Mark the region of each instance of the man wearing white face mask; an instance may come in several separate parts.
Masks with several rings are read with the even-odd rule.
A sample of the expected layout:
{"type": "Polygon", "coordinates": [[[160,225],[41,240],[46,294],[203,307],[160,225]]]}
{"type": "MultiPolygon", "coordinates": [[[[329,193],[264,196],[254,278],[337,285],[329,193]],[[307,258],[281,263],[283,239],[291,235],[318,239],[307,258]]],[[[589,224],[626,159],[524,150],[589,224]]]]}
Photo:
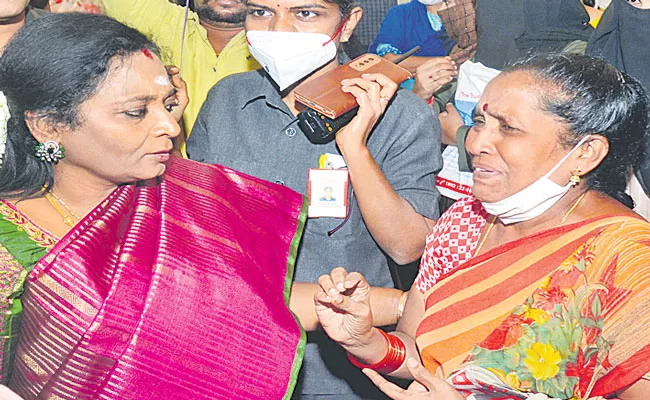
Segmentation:
{"type": "MultiPolygon", "coordinates": [[[[360,106],[357,116],[336,135],[336,141],[320,145],[312,144],[301,132],[296,119],[298,112],[293,90],[298,84],[315,78],[339,65],[341,42],[348,40],[363,11],[352,0],[249,0],[246,27],[250,49],[264,69],[224,78],[211,91],[200,113],[187,146],[190,158],[204,162],[222,164],[255,176],[284,185],[307,195],[310,184],[309,169],[318,167],[321,153],[340,154],[348,167],[350,185],[347,198],[347,218],[309,218],[298,254],[295,278],[296,282],[315,282],[320,275],[341,264],[362,272],[374,286],[393,287],[387,256],[402,265],[417,260],[422,253],[431,221],[437,218],[438,193],[435,188],[435,174],[440,168],[440,125],[431,110],[411,93],[401,90],[393,98],[397,85],[380,74],[343,82],[343,90],[355,96],[360,106]]],[[[367,392],[368,382],[349,362],[341,351],[320,332],[308,337],[301,383],[298,388],[302,398],[336,399],[379,398],[377,392],[367,392]]]]}

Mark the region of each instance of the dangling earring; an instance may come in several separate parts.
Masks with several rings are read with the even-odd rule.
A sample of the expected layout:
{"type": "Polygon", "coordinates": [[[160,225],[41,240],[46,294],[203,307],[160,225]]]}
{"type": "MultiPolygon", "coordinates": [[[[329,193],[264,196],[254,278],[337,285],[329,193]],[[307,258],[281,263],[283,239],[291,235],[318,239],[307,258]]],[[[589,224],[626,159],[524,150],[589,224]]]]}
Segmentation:
{"type": "Polygon", "coordinates": [[[56,164],[65,157],[65,152],[63,147],[59,145],[56,141],[49,140],[35,146],[35,156],[42,161],[54,164],[56,164]]]}
{"type": "Polygon", "coordinates": [[[581,179],[580,175],[579,175],[581,171],[579,167],[577,167],[572,173],[570,180],[571,186],[574,187],[578,185],[580,183],[581,179]]]}

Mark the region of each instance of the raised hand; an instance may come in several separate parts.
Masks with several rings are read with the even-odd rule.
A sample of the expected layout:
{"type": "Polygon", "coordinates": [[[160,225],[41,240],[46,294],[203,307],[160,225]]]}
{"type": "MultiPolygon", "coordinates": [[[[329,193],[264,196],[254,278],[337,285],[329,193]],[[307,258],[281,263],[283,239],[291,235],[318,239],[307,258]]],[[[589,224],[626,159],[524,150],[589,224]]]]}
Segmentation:
{"type": "Polygon", "coordinates": [[[322,327],[329,337],[346,348],[362,347],[371,335],[373,320],[370,304],[370,287],[364,277],[357,272],[348,273],[344,268],[336,268],[328,275],[323,275],[318,279],[319,288],[314,297],[316,311],[322,327]]]}
{"type": "Polygon", "coordinates": [[[173,108],[172,114],[176,121],[180,123],[183,113],[189,102],[186,83],[181,77],[179,68],[175,66],[166,66],[166,70],[172,84],[176,90],[176,94],[175,96],[178,103],[176,107],[173,108]]]}
{"type": "Polygon", "coordinates": [[[451,82],[457,76],[457,68],[455,62],[449,57],[436,57],[422,64],[416,69],[415,78],[415,82],[413,92],[424,100],[428,100],[445,85],[451,82]]]}
{"type": "Polygon", "coordinates": [[[341,82],[342,86],[342,91],[354,95],[359,106],[357,114],[350,122],[350,123],[337,132],[336,141],[339,146],[344,153],[348,149],[358,149],[361,147],[365,147],[369,136],[378,119],[381,117],[398,88],[398,85],[383,74],[363,74],[361,78],[345,79],[341,82]]]}

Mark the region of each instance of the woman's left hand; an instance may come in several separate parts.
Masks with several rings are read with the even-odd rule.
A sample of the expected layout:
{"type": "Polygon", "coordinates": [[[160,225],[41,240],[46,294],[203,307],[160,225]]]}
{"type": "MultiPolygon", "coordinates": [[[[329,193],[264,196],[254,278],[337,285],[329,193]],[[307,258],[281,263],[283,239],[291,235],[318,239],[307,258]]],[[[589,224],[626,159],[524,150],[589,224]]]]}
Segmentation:
{"type": "Polygon", "coordinates": [[[411,357],[407,362],[407,366],[412,375],[415,379],[408,389],[404,389],[388,381],[375,371],[370,369],[364,369],[363,371],[373,382],[379,389],[392,399],[397,400],[465,400],[465,397],[458,392],[449,384],[443,380],[434,376],[417,361],[411,357]]]}
{"type": "Polygon", "coordinates": [[[180,124],[184,111],[189,103],[189,97],[187,91],[187,86],[185,81],[181,77],[179,68],[175,66],[166,66],[166,70],[171,82],[173,86],[176,90],[175,96],[178,103],[174,108],[171,113],[175,120],[180,124]]]}
{"type": "Polygon", "coordinates": [[[343,91],[351,94],[355,97],[359,107],[357,114],[347,125],[337,132],[336,137],[337,144],[345,154],[345,150],[365,148],[369,136],[378,119],[381,117],[398,88],[398,85],[383,74],[363,74],[361,78],[345,79],[341,82],[343,91]]]}

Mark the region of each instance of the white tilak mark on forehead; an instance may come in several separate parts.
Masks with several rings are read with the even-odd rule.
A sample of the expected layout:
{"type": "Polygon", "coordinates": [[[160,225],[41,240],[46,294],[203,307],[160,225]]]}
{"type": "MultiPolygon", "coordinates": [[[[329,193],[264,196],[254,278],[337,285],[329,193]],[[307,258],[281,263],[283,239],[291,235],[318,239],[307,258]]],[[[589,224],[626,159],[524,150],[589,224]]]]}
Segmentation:
{"type": "Polygon", "coordinates": [[[155,83],[159,85],[166,86],[171,84],[169,80],[168,76],[161,76],[163,75],[156,77],[155,83]]]}

